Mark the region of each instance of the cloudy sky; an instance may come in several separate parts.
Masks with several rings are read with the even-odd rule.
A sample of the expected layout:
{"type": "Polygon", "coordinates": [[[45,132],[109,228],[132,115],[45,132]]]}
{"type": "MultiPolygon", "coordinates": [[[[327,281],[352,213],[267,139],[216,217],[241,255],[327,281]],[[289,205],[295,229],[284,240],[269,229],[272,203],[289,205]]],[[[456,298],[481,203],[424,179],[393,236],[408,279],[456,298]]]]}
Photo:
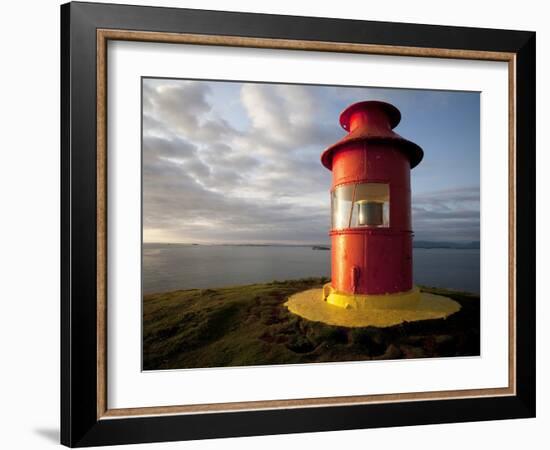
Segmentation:
{"type": "Polygon", "coordinates": [[[320,164],[320,153],[346,133],[338,124],[339,113],[349,104],[364,100],[383,100],[393,104],[402,112],[402,120],[396,132],[420,145],[425,153],[424,160],[412,171],[413,225],[416,240],[447,241],[468,241],[479,240],[480,131],[479,93],[417,90],[178,80],[145,78],[143,84],[143,242],[248,243],[327,243],[330,218],[330,172],[320,164]]]}

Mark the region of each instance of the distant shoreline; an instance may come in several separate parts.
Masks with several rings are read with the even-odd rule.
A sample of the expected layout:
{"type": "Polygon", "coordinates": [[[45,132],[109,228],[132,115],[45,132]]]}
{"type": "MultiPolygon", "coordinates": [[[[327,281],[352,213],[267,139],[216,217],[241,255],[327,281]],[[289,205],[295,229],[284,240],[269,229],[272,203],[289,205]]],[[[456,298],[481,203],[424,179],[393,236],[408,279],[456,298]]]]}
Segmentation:
{"type": "MultiPolygon", "coordinates": [[[[238,247],[273,247],[296,248],[311,248],[314,250],[330,250],[330,245],[322,244],[294,244],[272,243],[202,243],[164,243],[144,242],[144,246],[183,246],[187,247],[196,246],[201,246],[238,247]]],[[[480,250],[480,245],[479,241],[461,243],[447,242],[416,241],[418,242],[413,242],[413,248],[422,249],[447,249],[470,250],[480,250]]]]}

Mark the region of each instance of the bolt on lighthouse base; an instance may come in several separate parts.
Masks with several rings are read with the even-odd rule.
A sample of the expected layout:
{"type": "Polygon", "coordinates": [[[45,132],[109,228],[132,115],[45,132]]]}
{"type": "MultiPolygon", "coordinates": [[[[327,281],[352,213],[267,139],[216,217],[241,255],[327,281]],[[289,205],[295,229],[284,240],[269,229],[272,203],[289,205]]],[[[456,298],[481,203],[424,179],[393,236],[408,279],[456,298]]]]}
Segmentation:
{"type": "Polygon", "coordinates": [[[312,289],[300,292],[291,296],[285,304],[290,312],[311,321],[320,322],[331,325],[347,327],[387,327],[396,325],[406,322],[445,318],[460,310],[460,304],[446,297],[419,291],[417,287],[408,292],[403,293],[380,295],[358,295],[339,293],[331,290],[330,286],[326,285],[323,289],[312,289]]]}

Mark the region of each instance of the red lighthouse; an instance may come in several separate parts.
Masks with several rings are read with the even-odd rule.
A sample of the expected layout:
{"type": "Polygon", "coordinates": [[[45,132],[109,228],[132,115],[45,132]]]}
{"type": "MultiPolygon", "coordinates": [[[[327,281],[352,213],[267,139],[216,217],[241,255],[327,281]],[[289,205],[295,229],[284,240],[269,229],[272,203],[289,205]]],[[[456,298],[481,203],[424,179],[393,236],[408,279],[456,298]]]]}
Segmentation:
{"type": "Polygon", "coordinates": [[[332,217],[331,236],[332,281],[326,292],[328,302],[342,306],[358,306],[351,296],[413,293],[412,274],[412,237],[410,171],[423,159],[423,151],[419,146],[401,137],[392,130],[400,123],[401,116],[399,110],[390,104],[377,101],[366,101],[353,104],[343,111],[340,117],[340,124],[349,134],[323,152],[321,162],[333,174],[331,192],[332,217]]]}
{"type": "Polygon", "coordinates": [[[286,304],[291,312],[309,320],[347,327],[390,326],[404,322],[447,317],[460,309],[460,304],[448,298],[424,292],[413,286],[413,275],[410,170],[420,163],[424,154],[419,146],[403,138],[393,131],[402,118],[399,110],[392,105],[379,101],[363,101],[350,106],[340,115],[340,124],[348,132],[346,136],[323,152],[321,158],[322,165],[332,171],[331,200],[331,264],[332,280],[321,289],[311,289],[292,295],[286,304]]]}

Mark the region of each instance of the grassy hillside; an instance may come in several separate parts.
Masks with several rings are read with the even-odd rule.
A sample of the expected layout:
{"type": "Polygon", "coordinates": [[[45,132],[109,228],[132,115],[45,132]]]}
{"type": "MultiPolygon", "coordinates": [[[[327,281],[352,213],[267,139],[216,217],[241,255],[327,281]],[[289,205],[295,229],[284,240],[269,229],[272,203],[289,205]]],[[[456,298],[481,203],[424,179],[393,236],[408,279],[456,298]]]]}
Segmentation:
{"type": "Polygon", "coordinates": [[[329,280],[322,278],[313,278],[224,288],[183,290],[145,296],[143,304],[143,358],[145,370],[317,362],[479,355],[479,297],[475,295],[424,287],[423,291],[445,295],[459,302],[462,306],[461,310],[447,319],[429,320],[383,328],[368,327],[350,329],[308,321],[292,314],[283,306],[289,295],[303,290],[321,286],[329,280]]]}

